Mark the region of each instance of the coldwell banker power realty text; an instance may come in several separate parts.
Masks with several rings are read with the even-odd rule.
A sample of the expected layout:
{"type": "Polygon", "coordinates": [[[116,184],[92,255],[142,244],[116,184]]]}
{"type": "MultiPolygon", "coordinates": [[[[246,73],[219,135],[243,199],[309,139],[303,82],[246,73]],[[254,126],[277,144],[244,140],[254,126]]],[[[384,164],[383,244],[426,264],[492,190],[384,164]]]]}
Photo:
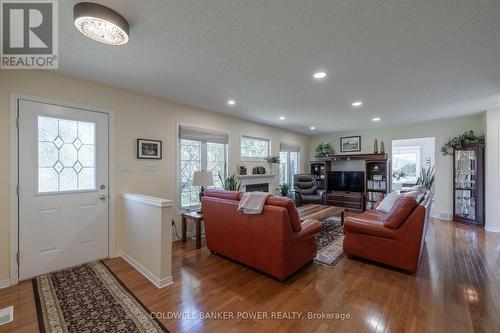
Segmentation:
{"type": "Polygon", "coordinates": [[[57,4],[57,0],[34,0],[30,1],[14,0],[0,0],[1,34],[1,56],[0,69],[58,69],[58,27],[57,4]]]}

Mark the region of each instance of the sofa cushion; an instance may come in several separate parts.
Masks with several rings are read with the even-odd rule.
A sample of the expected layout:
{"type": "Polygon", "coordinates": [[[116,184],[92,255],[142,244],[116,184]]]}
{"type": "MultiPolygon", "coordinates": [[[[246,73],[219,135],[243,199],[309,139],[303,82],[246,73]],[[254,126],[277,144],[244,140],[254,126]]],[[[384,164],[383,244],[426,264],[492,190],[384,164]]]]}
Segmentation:
{"type": "Polygon", "coordinates": [[[321,203],[322,201],[322,195],[318,193],[319,194],[305,194],[301,195],[302,202],[305,203],[321,203]]]}
{"type": "Polygon", "coordinates": [[[266,205],[276,206],[286,208],[288,213],[292,228],[293,231],[296,232],[300,231],[302,228],[299,214],[292,199],[285,197],[273,196],[269,196],[266,202],[266,205]]]}
{"type": "Polygon", "coordinates": [[[412,196],[400,196],[396,201],[391,209],[384,218],[383,222],[385,227],[393,229],[397,229],[405,220],[411,213],[417,205],[416,199],[412,196]]]}
{"type": "Polygon", "coordinates": [[[314,183],[311,187],[303,188],[298,188],[297,191],[302,195],[311,195],[316,193],[317,191],[317,187],[314,183]]]}
{"type": "Polygon", "coordinates": [[[348,232],[358,233],[367,235],[393,239],[397,239],[397,233],[395,230],[388,228],[384,226],[383,222],[370,219],[370,218],[363,213],[362,215],[350,217],[350,216],[345,219],[344,225],[344,229],[348,232]]]}
{"type": "Polygon", "coordinates": [[[381,211],[385,213],[387,213],[391,210],[393,206],[400,196],[401,195],[394,193],[396,192],[391,192],[383,199],[377,207],[376,210],[381,211]]]}
{"type": "Polygon", "coordinates": [[[240,193],[242,192],[234,191],[219,190],[213,189],[208,189],[204,191],[204,195],[210,197],[214,197],[222,199],[239,201],[240,199],[240,193]]]}
{"type": "Polygon", "coordinates": [[[384,219],[387,214],[381,211],[375,210],[368,210],[357,216],[360,218],[371,220],[383,223],[384,219]]]}

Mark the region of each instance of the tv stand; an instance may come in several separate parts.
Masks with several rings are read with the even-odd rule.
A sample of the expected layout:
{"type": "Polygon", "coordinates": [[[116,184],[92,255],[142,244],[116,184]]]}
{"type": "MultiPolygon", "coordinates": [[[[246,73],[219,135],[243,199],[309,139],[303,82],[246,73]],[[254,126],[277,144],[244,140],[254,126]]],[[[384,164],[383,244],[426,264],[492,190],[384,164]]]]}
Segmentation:
{"type": "Polygon", "coordinates": [[[343,207],[349,210],[356,211],[364,211],[364,194],[360,192],[331,191],[325,194],[324,200],[324,204],[334,206],[343,207]]]}

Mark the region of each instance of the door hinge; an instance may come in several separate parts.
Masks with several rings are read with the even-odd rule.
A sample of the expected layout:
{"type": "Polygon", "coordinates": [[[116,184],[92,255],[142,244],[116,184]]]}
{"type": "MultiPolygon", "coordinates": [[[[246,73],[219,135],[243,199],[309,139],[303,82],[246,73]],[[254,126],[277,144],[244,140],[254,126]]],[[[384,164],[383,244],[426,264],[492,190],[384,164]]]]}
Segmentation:
{"type": "Polygon", "coordinates": [[[16,187],[17,196],[21,195],[20,194],[20,187],[18,184],[16,187]]]}
{"type": "Polygon", "coordinates": [[[20,261],[20,255],[18,251],[16,255],[17,264],[19,265],[20,261]]]}
{"type": "Polygon", "coordinates": [[[20,120],[19,116],[16,120],[16,124],[17,128],[20,128],[20,120]]]}

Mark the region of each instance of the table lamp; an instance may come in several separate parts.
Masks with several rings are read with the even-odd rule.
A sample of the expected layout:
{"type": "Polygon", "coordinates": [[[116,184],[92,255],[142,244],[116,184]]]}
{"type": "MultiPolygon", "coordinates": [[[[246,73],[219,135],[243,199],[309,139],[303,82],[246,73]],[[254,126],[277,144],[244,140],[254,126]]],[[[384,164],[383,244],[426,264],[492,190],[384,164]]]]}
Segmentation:
{"type": "MultiPolygon", "coordinates": [[[[192,185],[195,186],[201,186],[199,195],[200,203],[200,207],[201,207],[201,200],[205,189],[205,186],[210,186],[214,184],[213,181],[213,176],[211,171],[207,171],[201,170],[203,171],[195,171],[193,175],[193,181],[192,185]]],[[[198,212],[198,213],[202,214],[202,212],[201,208],[198,212]]]]}

